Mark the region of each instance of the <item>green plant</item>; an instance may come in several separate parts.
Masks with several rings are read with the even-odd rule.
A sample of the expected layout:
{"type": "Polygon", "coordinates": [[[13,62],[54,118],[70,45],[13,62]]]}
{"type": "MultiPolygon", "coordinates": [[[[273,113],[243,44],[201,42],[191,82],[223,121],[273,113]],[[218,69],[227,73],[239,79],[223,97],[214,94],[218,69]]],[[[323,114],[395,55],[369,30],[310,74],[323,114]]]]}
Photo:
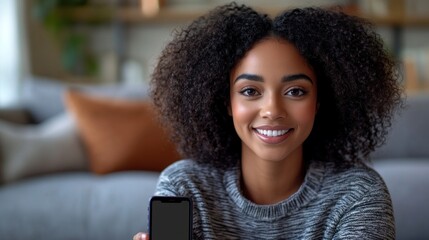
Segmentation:
{"type": "Polygon", "coordinates": [[[61,63],[65,70],[76,75],[87,75],[92,76],[96,74],[98,69],[95,58],[88,50],[87,45],[87,36],[84,34],[74,29],[74,23],[70,16],[64,13],[63,9],[70,7],[84,6],[88,4],[88,0],[34,0],[33,11],[33,15],[42,22],[42,23],[47,30],[52,33],[55,38],[59,43],[61,47],[61,63]]]}

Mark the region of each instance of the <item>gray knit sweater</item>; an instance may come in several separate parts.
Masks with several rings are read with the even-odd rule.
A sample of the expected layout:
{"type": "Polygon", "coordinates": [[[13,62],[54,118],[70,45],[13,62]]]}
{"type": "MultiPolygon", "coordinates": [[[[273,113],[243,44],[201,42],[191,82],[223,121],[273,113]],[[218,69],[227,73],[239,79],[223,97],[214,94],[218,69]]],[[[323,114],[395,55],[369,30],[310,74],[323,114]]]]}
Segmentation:
{"type": "Polygon", "coordinates": [[[255,204],[244,197],[240,188],[240,167],[229,169],[220,169],[208,164],[201,164],[191,160],[183,160],[173,164],[162,172],[155,195],[172,196],[188,196],[192,198],[194,204],[193,231],[194,239],[395,239],[393,212],[390,198],[386,185],[376,172],[363,164],[336,172],[330,165],[316,162],[311,164],[307,171],[304,183],[297,192],[284,201],[271,205],[259,205],[255,204]]]}

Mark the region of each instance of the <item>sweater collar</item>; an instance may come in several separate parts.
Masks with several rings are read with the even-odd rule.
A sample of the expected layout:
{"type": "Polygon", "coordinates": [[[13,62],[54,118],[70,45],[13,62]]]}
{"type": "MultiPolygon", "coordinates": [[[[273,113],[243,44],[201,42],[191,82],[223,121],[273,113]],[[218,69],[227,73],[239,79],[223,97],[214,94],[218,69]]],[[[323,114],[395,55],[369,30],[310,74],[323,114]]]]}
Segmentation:
{"type": "Polygon", "coordinates": [[[243,213],[249,216],[263,220],[271,220],[289,215],[301,209],[317,196],[323,180],[325,172],[325,167],[323,163],[315,161],[313,161],[309,166],[303,183],[298,190],[298,191],[286,199],[278,203],[269,205],[259,205],[252,202],[243,195],[240,182],[241,176],[241,172],[238,166],[227,171],[223,180],[228,194],[231,199],[243,213]]]}

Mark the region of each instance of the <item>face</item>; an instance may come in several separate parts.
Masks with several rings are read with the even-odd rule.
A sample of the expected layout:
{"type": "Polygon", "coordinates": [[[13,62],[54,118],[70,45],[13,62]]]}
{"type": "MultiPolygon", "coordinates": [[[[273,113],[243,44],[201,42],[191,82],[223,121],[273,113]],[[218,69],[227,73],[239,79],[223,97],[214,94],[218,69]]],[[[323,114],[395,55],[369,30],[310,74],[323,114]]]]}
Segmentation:
{"type": "Polygon", "coordinates": [[[230,106],[229,110],[232,117],[235,129],[242,142],[242,157],[267,161],[282,161],[292,158],[302,158],[303,143],[309,135],[312,129],[317,109],[317,95],[316,76],[294,45],[284,40],[273,38],[267,38],[256,44],[233,69],[230,76],[230,106]]]}

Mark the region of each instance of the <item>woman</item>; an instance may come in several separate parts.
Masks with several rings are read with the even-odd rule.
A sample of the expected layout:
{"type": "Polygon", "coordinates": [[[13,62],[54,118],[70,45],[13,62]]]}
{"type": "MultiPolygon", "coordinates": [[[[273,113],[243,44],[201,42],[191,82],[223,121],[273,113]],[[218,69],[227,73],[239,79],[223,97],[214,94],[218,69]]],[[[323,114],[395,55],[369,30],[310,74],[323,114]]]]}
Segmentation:
{"type": "MultiPolygon", "coordinates": [[[[162,172],[155,195],[191,197],[194,203],[194,239],[395,239],[393,212],[388,189],[379,175],[365,164],[370,152],[383,143],[394,109],[401,101],[401,92],[394,63],[385,51],[378,35],[373,32],[371,25],[363,20],[337,12],[314,8],[289,10],[272,19],[245,6],[232,4],[219,7],[195,21],[176,35],[163,51],[153,74],[152,87],[153,98],[181,151],[188,159],[173,164],[162,172]]],[[[147,238],[140,232],[134,239],[147,238]]]]}

